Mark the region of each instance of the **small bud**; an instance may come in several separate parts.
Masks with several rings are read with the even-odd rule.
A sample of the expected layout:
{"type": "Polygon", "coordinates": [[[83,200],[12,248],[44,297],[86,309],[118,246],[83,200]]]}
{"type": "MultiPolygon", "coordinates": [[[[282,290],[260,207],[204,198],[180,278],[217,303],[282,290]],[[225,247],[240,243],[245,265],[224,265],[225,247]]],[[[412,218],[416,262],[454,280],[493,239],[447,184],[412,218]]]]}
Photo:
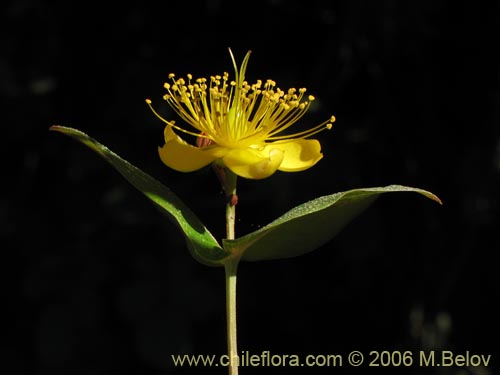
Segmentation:
{"type": "Polygon", "coordinates": [[[237,194],[233,194],[228,197],[228,202],[231,207],[233,207],[237,205],[238,201],[238,196],[237,194]]]}
{"type": "Polygon", "coordinates": [[[205,133],[201,133],[196,139],[196,146],[200,148],[203,148],[211,145],[214,144],[213,140],[207,137],[205,133]]]}

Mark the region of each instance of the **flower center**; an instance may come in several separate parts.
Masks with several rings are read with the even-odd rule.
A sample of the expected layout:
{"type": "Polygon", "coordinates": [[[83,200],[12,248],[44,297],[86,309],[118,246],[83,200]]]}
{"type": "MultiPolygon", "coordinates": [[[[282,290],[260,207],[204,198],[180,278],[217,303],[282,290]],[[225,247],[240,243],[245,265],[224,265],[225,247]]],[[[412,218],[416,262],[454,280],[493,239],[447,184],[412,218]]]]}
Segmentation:
{"type": "Polygon", "coordinates": [[[308,109],[314,98],[311,94],[305,99],[306,88],[296,89],[292,88],[285,92],[277,87],[273,80],[268,80],[264,83],[260,80],[253,84],[249,84],[244,77],[250,55],[249,51],[244,59],[239,71],[233,55],[230,50],[231,57],[235,71],[235,80],[230,82],[228,73],[211,77],[207,85],[207,78],[199,78],[193,81],[192,74],[187,74],[187,81],[183,78],[176,79],[174,74],[169,74],[170,83],[163,84],[168,93],[163,96],[175,112],[188,124],[194,129],[189,130],[179,126],[173,121],[167,121],[154,110],[149,99],[145,100],[157,117],[177,130],[197,137],[207,139],[206,145],[214,143],[223,147],[234,148],[261,147],[267,142],[297,138],[307,138],[325,129],[331,129],[335,120],[334,116],[319,125],[298,133],[279,135],[300,119],[308,109]]]}

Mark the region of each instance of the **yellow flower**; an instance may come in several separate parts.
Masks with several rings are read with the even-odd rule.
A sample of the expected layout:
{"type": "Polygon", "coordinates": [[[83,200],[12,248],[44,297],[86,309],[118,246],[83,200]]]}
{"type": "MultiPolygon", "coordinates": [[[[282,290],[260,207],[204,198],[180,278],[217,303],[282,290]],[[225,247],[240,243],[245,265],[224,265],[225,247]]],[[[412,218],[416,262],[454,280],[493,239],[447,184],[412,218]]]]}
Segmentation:
{"type": "Polygon", "coordinates": [[[306,88],[297,89],[292,88],[285,92],[278,88],[273,80],[268,80],[264,83],[260,80],[251,85],[245,79],[245,73],[250,55],[250,50],[246,55],[239,71],[233,55],[230,50],[231,57],[235,71],[235,80],[230,82],[228,73],[194,80],[191,74],[186,75],[187,81],[182,78],[176,79],[174,74],[168,75],[171,82],[164,85],[167,92],[164,98],[172,108],[191,128],[182,127],[161,117],[153,108],[150,99],[145,100],[156,116],[167,124],[164,133],[165,145],[159,148],[159,155],[164,164],[178,171],[189,172],[199,169],[212,163],[229,168],[235,174],[245,178],[256,179],[266,178],[278,170],[288,172],[302,171],[313,166],[322,158],[321,147],[317,140],[308,138],[325,129],[331,129],[334,117],[312,128],[292,134],[283,134],[287,129],[300,119],[307,110],[314,99],[311,95],[304,99],[306,88]],[[180,137],[182,133],[196,137],[196,146],[189,144],[180,137]]]}

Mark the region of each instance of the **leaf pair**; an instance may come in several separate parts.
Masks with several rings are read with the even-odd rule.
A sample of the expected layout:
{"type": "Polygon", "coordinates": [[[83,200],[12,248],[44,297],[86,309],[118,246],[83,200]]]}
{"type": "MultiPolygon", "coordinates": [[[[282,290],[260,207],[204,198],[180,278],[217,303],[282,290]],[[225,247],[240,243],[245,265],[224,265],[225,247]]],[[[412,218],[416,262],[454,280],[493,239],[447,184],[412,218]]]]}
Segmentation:
{"type": "Polygon", "coordinates": [[[222,266],[229,257],[237,256],[244,260],[253,261],[286,258],[301,255],[316,249],[330,240],[342,230],[349,222],[363,211],[381,194],[389,192],[416,192],[441,204],[440,198],[429,192],[421,189],[397,185],[382,187],[357,189],[321,197],[293,208],[283,215],[263,228],[234,240],[222,240],[222,247],[210,232],[190,209],[172,191],[155,179],[120,157],[103,145],[79,130],[60,126],[52,126],[50,130],[57,131],[76,139],[100,155],[108,162],[127,180],[147,197],[181,229],[188,248],[194,258],[204,264],[212,266],[222,266]]]}

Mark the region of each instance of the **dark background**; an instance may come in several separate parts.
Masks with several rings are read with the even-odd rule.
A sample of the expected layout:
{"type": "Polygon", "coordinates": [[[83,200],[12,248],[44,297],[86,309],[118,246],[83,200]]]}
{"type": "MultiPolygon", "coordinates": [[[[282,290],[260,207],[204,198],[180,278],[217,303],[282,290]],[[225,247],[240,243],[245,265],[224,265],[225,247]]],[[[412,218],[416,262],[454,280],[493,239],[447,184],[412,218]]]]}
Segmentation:
{"type": "MultiPolygon", "coordinates": [[[[11,374],[154,374],[206,372],[173,368],[170,353],[225,354],[224,270],[205,267],[191,259],[176,228],[98,156],[67,137],[47,131],[52,123],[80,128],[170,187],[187,202],[219,239],[223,234],[223,199],[216,178],[209,169],[183,175],[162,166],[155,149],[162,144],[163,124],[151,114],[143,99],[151,98],[160,112],[175,118],[161,99],[168,72],[206,76],[232,70],[227,48],[231,47],[239,62],[249,48],[253,51],[247,74],[249,80],[273,78],[281,88],[306,86],[318,101],[301,123],[314,125],[334,114],[338,119],[333,131],[319,134],[325,158],[311,170],[295,174],[279,173],[263,181],[240,180],[237,231],[241,234],[257,229],[296,205],[321,195],[361,187],[403,184],[431,190],[445,202],[442,207],[422,197],[405,193],[384,196],[327,246],[300,258],[239,265],[239,348],[257,354],[269,349],[274,354],[323,354],[393,350],[447,350],[494,355],[489,369],[427,368],[394,369],[403,374],[492,374],[498,366],[498,309],[492,305],[498,298],[498,193],[500,185],[500,120],[499,1],[287,1],[279,0],[236,2],[225,0],[116,4],[24,0],[1,3],[0,91],[2,120],[0,227],[4,282],[3,354],[11,374]]],[[[346,367],[315,369],[322,373],[355,373],[346,367]]],[[[291,368],[273,369],[276,373],[300,373],[291,368]]],[[[255,373],[261,369],[243,368],[240,373],[255,373]]],[[[365,366],[359,373],[377,372],[365,366]]]]}

